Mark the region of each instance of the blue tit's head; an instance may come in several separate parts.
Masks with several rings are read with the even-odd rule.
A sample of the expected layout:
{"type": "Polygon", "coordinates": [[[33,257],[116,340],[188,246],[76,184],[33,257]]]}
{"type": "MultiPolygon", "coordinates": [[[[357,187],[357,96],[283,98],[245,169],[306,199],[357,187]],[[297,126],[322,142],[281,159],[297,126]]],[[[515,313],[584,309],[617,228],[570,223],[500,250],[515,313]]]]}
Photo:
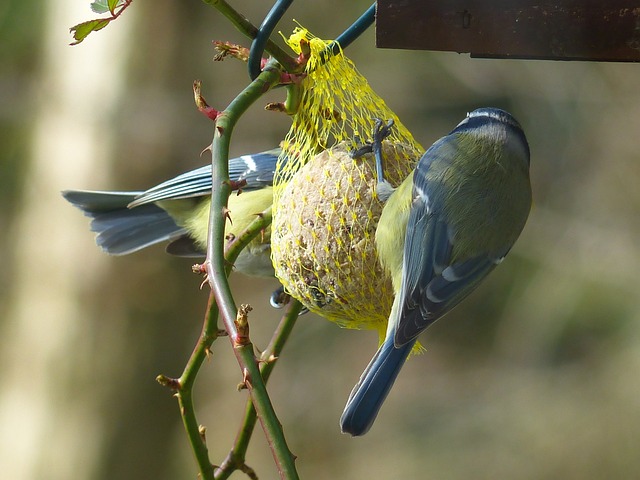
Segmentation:
{"type": "Polygon", "coordinates": [[[522,150],[527,162],[527,166],[529,165],[530,151],[526,137],[522,128],[518,121],[509,113],[501,109],[489,107],[477,109],[467,114],[467,117],[455,127],[451,134],[460,133],[465,133],[475,135],[479,137],[490,137],[494,139],[500,139],[513,142],[515,147],[522,150]]]}

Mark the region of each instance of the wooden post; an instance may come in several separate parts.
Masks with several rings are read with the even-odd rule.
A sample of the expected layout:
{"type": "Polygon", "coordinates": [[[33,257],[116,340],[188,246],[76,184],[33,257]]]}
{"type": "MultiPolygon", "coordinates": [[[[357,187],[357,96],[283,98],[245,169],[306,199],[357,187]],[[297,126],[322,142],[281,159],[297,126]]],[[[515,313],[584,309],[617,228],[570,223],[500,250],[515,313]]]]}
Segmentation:
{"type": "Polygon", "coordinates": [[[384,48],[448,51],[470,53],[472,57],[569,60],[636,62],[640,61],[640,0],[556,0],[547,2],[530,0],[406,0],[402,2],[391,0],[378,0],[376,24],[376,46],[384,48]]]}

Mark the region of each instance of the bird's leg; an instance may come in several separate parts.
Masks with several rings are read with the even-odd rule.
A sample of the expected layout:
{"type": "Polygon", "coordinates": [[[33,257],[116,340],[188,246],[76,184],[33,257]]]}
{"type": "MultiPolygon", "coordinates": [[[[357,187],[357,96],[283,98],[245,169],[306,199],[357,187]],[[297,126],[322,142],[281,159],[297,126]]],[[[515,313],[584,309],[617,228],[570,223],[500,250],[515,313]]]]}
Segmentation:
{"type": "Polygon", "coordinates": [[[395,189],[393,187],[385,178],[382,154],[382,146],[383,140],[391,134],[394,123],[393,119],[389,120],[385,125],[381,119],[376,119],[373,134],[373,140],[370,145],[376,162],[376,173],[377,177],[376,192],[380,200],[385,203],[395,189]]]}
{"type": "Polygon", "coordinates": [[[388,184],[384,177],[384,172],[382,154],[382,141],[391,134],[394,123],[393,119],[389,120],[386,125],[385,125],[381,119],[376,119],[375,125],[373,131],[372,152],[376,161],[376,170],[378,182],[378,186],[382,183],[388,184]]]}
{"type": "Polygon", "coordinates": [[[371,142],[367,142],[356,148],[350,151],[351,158],[358,158],[370,153],[375,155],[376,151],[381,152],[382,141],[391,134],[392,128],[394,122],[391,118],[385,126],[381,119],[376,118],[372,136],[373,138],[371,142]]]}
{"type": "Polygon", "coordinates": [[[376,192],[380,200],[384,202],[388,199],[395,189],[384,177],[384,171],[382,155],[382,146],[383,140],[391,134],[394,122],[391,118],[386,124],[380,119],[376,118],[372,135],[373,140],[350,152],[351,158],[357,158],[372,152],[376,162],[376,173],[377,177],[376,192]]]}

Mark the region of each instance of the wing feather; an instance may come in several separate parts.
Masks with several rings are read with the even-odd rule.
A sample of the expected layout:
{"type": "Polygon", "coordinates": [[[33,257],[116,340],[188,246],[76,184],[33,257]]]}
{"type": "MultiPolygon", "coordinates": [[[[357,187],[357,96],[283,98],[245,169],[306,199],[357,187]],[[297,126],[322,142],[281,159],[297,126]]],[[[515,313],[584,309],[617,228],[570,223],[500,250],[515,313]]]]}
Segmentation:
{"type": "Polygon", "coordinates": [[[403,256],[403,274],[398,315],[392,320],[395,324],[394,344],[398,347],[404,345],[413,340],[430,325],[450,310],[471,292],[477,285],[497,264],[497,260],[486,255],[481,255],[459,261],[453,261],[455,233],[443,206],[444,201],[438,191],[447,189],[440,184],[447,180],[431,171],[435,160],[439,160],[439,168],[444,168],[443,163],[458,153],[455,144],[436,142],[425,154],[418,164],[414,177],[413,193],[414,197],[408,219],[403,256]]]}

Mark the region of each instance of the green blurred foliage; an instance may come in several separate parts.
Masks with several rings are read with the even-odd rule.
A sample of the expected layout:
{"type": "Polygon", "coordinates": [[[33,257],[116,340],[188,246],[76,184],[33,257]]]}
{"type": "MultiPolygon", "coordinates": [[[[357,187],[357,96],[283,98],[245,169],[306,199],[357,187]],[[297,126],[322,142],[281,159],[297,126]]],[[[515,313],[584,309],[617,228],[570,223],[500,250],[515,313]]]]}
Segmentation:
{"type": "MultiPolygon", "coordinates": [[[[339,434],[338,420],[348,393],[376,348],[376,334],[341,330],[313,315],[302,316],[270,382],[271,394],[304,478],[557,479],[634,478],[640,470],[637,448],[640,442],[640,309],[637,292],[640,263],[640,188],[640,69],[639,65],[487,60],[449,53],[377,50],[370,30],[346,53],[425,147],[447,132],[469,111],[479,106],[497,106],[511,111],[525,128],[531,147],[534,205],[529,224],[507,260],[470,298],[422,337],[428,352],[409,360],[370,434],[355,440],[339,434]]],[[[75,374],[74,388],[85,393],[77,408],[103,412],[103,442],[94,479],[193,478],[196,472],[173,398],[153,381],[158,372],[178,376],[198,335],[207,298],[187,261],[168,257],[157,247],[130,257],[108,259],[108,274],[80,295],[89,313],[81,349],[70,345],[66,368],[75,374]]],[[[214,106],[225,106],[247,81],[245,65],[232,61],[213,63],[212,39],[248,44],[215,10],[199,2],[134,2],[136,27],[132,31],[125,94],[116,109],[104,112],[96,101],[96,116],[109,115],[115,141],[110,166],[114,176],[103,183],[68,188],[139,189],[205,162],[197,156],[210,141],[212,125],[193,108],[191,82],[202,78],[206,99],[214,106]]],[[[0,96],[0,223],[11,233],[21,197],[27,194],[30,123],[42,53],[38,26],[44,15],[39,1],[7,1],[0,9],[0,96]]],[[[200,422],[206,425],[212,462],[220,462],[231,446],[247,394],[235,390],[241,376],[225,338],[215,343],[212,358],[201,372],[196,392],[200,422]]],[[[296,2],[280,28],[287,33],[297,19],[319,37],[334,38],[367,6],[367,2],[296,2]]],[[[270,148],[287,132],[288,118],[254,107],[239,123],[232,146],[233,155],[270,148]]],[[[257,348],[265,347],[278,318],[265,301],[277,282],[233,277],[238,303],[253,303],[252,336],[257,348]]],[[[16,266],[11,249],[20,239],[0,236],[0,304],[5,305],[16,266]]],[[[263,479],[277,476],[259,429],[247,459],[263,479]]],[[[269,6],[260,2],[231,2],[257,24],[269,6]]],[[[88,38],[79,50],[96,35],[109,36],[124,18],[88,38]]],[[[61,202],[51,206],[51,216],[72,207],[61,202]]],[[[265,101],[282,101],[283,91],[270,92],[265,101]]]]}

